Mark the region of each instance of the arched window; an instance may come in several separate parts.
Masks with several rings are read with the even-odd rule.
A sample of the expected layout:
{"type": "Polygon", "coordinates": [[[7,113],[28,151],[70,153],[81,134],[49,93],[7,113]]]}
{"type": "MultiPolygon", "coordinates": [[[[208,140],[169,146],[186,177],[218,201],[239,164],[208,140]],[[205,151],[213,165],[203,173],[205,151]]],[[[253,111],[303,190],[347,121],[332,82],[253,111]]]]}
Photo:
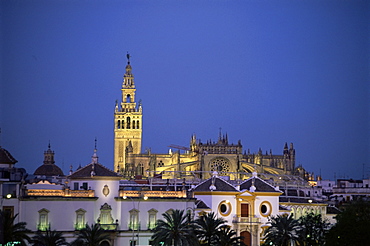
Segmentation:
{"type": "Polygon", "coordinates": [[[85,223],[85,215],[86,211],[84,209],[80,208],[81,209],[76,210],[76,221],[75,228],[76,230],[80,230],[84,228],[85,228],[86,224],[85,223]]]}
{"type": "Polygon", "coordinates": [[[251,237],[251,233],[247,231],[242,231],[240,234],[240,235],[243,239],[242,240],[244,244],[248,246],[251,245],[252,240],[251,237]]]}
{"type": "Polygon", "coordinates": [[[138,171],[137,169],[138,175],[143,175],[144,173],[144,166],[141,162],[138,166],[138,171]]]}
{"type": "Polygon", "coordinates": [[[148,229],[151,230],[155,228],[156,227],[157,215],[158,211],[155,209],[153,208],[148,211],[148,229]]]}
{"type": "Polygon", "coordinates": [[[121,123],[119,119],[117,122],[117,129],[120,129],[120,123],[121,123]]]}
{"type": "Polygon", "coordinates": [[[140,129],[140,126],[139,121],[138,119],[136,129],[140,129]]]}
{"type": "Polygon", "coordinates": [[[136,121],[134,120],[132,123],[132,129],[135,129],[136,125],[136,121]]]}
{"type": "Polygon", "coordinates": [[[131,125],[130,118],[131,117],[127,117],[127,121],[126,124],[127,122],[127,127],[125,128],[130,129],[130,123],[131,125]]]}
{"type": "Polygon", "coordinates": [[[139,210],[135,209],[133,209],[129,211],[130,215],[129,228],[131,230],[138,230],[140,226],[139,217],[139,210]]]}
{"type": "Polygon", "coordinates": [[[121,129],[124,129],[125,128],[124,121],[123,119],[121,122],[121,129]]]}
{"type": "Polygon", "coordinates": [[[48,216],[49,210],[48,210],[44,208],[38,211],[39,213],[39,217],[38,230],[43,231],[47,231],[45,230],[50,229],[50,225],[48,220],[48,216]]]}
{"type": "Polygon", "coordinates": [[[126,101],[126,103],[130,103],[131,102],[131,98],[130,94],[127,94],[126,101]]]}

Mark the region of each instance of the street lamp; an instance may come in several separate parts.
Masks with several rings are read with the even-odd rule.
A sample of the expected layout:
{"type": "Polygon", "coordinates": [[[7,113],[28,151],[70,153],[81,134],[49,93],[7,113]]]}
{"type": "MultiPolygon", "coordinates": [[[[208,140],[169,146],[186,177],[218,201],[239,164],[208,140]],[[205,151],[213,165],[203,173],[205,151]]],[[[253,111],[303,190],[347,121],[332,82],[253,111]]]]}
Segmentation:
{"type": "Polygon", "coordinates": [[[1,197],[0,200],[1,198],[1,202],[0,206],[1,204],[0,215],[0,244],[1,246],[4,242],[3,225],[3,218],[4,214],[3,207],[3,202],[5,198],[10,199],[13,196],[10,193],[6,195],[4,199],[4,197],[1,197]]]}

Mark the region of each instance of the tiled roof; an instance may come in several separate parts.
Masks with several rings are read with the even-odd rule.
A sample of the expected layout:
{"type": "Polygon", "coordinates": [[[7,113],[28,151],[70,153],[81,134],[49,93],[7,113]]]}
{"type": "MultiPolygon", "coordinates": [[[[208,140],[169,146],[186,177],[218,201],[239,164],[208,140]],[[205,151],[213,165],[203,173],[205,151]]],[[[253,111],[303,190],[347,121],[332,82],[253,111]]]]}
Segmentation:
{"type": "Polygon", "coordinates": [[[336,207],[332,206],[328,206],[327,209],[327,214],[338,214],[342,212],[341,210],[336,207]]]}
{"type": "Polygon", "coordinates": [[[116,172],[112,171],[104,166],[98,163],[93,164],[93,163],[87,165],[86,166],[79,169],[67,177],[74,179],[72,178],[82,178],[101,177],[121,177],[116,172]]]}
{"type": "Polygon", "coordinates": [[[281,205],[280,205],[279,206],[279,211],[290,211],[292,210],[286,207],[281,205]]]}
{"type": "Polygon", "coordinates": [[[199,184],[191,190],[196,192],[199,191],[229,191],[233,192],[238,191],[235,187],[223,179],[218,177],[212,177],[199,184]],[[215,185],[215,189],[213,190],[210,189],[211,185],[215,185]]]}
{"type": "Polygon", "coordinates": [[[5,149],[0,147],[0,164],[14,164],[18,161],[5,149]]]}
{"type": "Polygon", "coordinates": [[[254,179],[254,185],[256,188],[255,192],[281,192],[274,189],[276,188],[272,186],[258,177],[252,177],[240,184],[240,190],[245,190],[245,189],[249,190],[252,185],[254,179]]]}
{"type": "Polygon", "coordinates": [[[197,209],[211,209],[201,200],[196,200],[195,205],[197,209]]]}
{"type": "MultiPolygon", "coordinates": [[[[304,191],[296,189],[288,189],[287,191],[287,195],[289,196],[300,196],[304,197],[305,196],[304,191]]],[[[283,192],[283,196],[285,196],[286,194],[286,189],[282,188],[279,189],[283,192]]]]}

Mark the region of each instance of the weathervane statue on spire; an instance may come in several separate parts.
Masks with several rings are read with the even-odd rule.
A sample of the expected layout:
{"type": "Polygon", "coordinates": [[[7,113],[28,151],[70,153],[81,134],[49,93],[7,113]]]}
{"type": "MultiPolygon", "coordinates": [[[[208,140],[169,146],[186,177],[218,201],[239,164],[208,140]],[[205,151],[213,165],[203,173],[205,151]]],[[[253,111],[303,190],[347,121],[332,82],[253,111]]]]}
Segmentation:
{"type": "Polygon", "coordinates": [[[128,60],[128,64],[130,64],[130,57],[131,57],[129,53],[127,51],[127,55],[126,56],[128,60]]]}

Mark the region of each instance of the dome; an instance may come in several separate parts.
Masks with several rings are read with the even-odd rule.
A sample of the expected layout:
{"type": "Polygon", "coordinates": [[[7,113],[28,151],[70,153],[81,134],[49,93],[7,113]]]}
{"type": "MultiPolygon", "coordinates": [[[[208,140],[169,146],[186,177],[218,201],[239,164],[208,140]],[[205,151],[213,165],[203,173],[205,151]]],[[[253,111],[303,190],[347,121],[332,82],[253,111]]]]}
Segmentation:
{"type": "Polygon", "coordinates": [[[35,170],[34,175],[52,176],[62,176],[64,175],[63,172],[57,165],[53,164],[43,164],[35,170]]]}
{"type": "Polygon", "coordinates": [[[17,163],[17,160],[5,149],[0,147],[0,164],[13,164],[17,163]]]}
{"type": "Polygon", "coordinates": [[[51,176],[64,176],[63,172],[56,164],[55,166],[54,155],[54,150],[53,152],[50,148],[50,144],[49,142],[48,148],[44,153],[44,160],[43,165],[42,165],[35,170],[34,175],[51,176]]]}

